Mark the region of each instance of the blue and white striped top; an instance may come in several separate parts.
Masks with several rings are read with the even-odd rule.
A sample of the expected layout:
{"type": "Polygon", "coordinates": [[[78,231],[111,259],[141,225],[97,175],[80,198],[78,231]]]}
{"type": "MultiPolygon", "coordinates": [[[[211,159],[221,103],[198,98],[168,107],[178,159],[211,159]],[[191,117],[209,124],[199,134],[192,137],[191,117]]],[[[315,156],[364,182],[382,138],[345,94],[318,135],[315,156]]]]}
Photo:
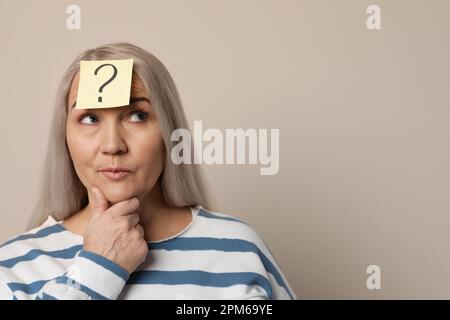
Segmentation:
{"type": "Polygon", "coordinates": [[[49,217],[44,224],[12,239],[0,246],[0,299],[245,299],[297,299],[270,250],[254,229],[241,220],[226,214],[210,211],[198,206],[191,209],[193,221],[178,234],[163,240],[148,242],[149,252],[145,261],[137,270],[130,275],[117,264],[99,255],[83,250],[83,237],[69,231],[60,223],[49,217]]]}

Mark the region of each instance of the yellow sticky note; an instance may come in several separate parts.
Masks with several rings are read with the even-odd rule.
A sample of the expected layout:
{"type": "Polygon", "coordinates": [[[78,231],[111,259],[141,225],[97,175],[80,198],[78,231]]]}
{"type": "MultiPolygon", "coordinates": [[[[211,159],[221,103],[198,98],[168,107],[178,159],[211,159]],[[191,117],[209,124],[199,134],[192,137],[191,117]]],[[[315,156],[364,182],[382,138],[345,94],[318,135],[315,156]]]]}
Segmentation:
{"type": "Polygon", "coordinates": [[[126,59],[122,60],[80,61],[80,75],[79,84],[76,102],[76,109],[104,108],[119,107],[129,105],[131,87],[133,63],[133,59],[126,59]]]}

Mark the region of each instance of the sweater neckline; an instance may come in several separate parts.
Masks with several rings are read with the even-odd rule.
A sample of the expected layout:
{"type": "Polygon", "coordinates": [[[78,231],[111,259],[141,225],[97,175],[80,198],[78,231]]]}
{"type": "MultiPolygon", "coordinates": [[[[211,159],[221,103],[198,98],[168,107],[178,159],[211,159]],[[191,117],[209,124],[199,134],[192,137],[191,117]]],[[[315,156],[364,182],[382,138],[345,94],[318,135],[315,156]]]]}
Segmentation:
{"type": "MultiPolygon", "coordinates": [[[[194,207],[189,207],[190,211],[192,215],[192,220],[187,226],[177,233],[168,237],[158,240],[147,241],[148,244],[158,243],[162,243],[179,237],[188,231],[191,227],[196,221],[198,216],[199,211],[202,206],[198,205],[194,207]]],[[[79,242],[83,243],[83,236],[80,235],[68,230],[63,224],[63,220],[59,221],[55,220],[51,215],[48,218],[46,225],[54,225],[59,228],[64,232],[65,232],[69,235],[74,238],[79,242]]]]}

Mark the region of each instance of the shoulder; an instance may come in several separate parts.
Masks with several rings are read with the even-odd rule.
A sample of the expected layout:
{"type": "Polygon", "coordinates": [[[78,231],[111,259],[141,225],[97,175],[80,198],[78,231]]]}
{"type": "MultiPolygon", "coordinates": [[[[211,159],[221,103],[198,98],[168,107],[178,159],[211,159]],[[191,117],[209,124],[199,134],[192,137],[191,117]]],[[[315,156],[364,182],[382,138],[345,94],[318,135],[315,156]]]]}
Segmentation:
{"type": "Polygon", "coordinates": [[[42,225],[15,236],[7,240],[7,241],[0,245],[0,263],[11,257],[25,254],[34,249],[47,249],[53,245],[58,246],[59,241],[54,241],[65,229],[56,221],[50,216],[42,225]]]}
{"type": "Polygon", "coordinates": [[[197,207],[197,229],[194,229],[190,236],[199,237],[199,241],[198,248],[223,252],[224,256],[240,264],[241,272],[258,274],[264,277],[257,281],[268,290],[268,296],[274,299],[293,299],[297,298],[288,283],[274,255],[261,235],[248,223],[242,219],[230,214],[208,210],[202,207],[197,207]]]}
{"type": "Polygon", "coordinates": [[[262,239],[256,230],[247,222],[241,218],[230,214],[209,210],[199,206],[197,208],[198,224],[213,232],[216,232],[216,236],[221,236],[225,238],[231,238],[245,240],[259,243],[262,239]]]}

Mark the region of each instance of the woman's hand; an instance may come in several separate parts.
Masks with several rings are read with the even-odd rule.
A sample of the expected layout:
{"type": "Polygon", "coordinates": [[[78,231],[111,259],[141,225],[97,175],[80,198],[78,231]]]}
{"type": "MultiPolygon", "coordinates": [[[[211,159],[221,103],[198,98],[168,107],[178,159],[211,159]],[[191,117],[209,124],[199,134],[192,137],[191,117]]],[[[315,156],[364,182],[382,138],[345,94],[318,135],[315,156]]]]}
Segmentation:
{"type": "Polygon", "coordinates": [[[148,252],[148,247],[144,237],[144,231],[142,227],[139,223],[139,215],[136,210],[139,208],[139,199],[133,198],[119,202],[109,208],[109,203],[98,188],[94,187],[91,191],[94,199],[93,208],[94,211],[91,219],[85,229],[84,237],[83,250],[89,251],[102,256],[114,262],[123,268],[130,274],[144,261],[148,252]]]}

